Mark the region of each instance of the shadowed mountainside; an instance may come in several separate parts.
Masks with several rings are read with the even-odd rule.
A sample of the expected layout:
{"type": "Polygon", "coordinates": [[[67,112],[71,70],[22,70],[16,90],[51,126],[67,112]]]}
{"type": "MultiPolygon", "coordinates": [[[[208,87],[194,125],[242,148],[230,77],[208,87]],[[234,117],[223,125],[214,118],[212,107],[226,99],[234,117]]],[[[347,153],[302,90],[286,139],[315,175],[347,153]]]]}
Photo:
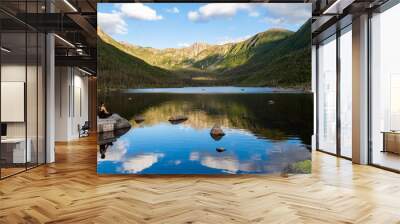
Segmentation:
{"type": "Polygon", "coordinates": [[[98,40],[97,49],[98,47],[98,70],[100,74],[98,77],[99,80],[98,85],[98,89],[103,90],[111,88],[131,88],[138,87],[136,88],[145,87],[167,87],[173,85],[182,85],[185,83],[183,79],[172,72],[149,64],[142,60],[134,56],[123,51],[123,46],[109,36],[104,34],[100,34],[98,40]]]}

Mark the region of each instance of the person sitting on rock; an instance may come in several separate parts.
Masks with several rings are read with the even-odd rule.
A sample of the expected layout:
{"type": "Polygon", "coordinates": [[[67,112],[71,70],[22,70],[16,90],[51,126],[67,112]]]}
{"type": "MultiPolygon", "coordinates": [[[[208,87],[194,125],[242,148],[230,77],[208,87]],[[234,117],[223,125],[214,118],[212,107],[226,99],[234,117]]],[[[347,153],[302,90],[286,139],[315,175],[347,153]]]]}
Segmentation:
{"type": "Polygon", "coordinates": [[[102,102],[101,102],[98,113],[99,118],[103,119],[106,118],[110,117],[113,114],[109,112],[106,107],[104,103],[102,102]]]}

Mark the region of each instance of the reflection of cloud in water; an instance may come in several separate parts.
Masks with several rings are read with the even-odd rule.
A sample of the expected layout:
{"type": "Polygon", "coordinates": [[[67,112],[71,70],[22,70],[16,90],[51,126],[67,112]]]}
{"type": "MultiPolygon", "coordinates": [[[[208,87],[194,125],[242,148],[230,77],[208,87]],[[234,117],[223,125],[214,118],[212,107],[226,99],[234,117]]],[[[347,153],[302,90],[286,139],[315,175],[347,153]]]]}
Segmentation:
{"type": "Polygon", "coordinates": [[[98,153],[98,161],[111,161],[118,162],[124,159],[127,152],[127,150],[129,146],[129,142],[125,140],[119,139],[118,141],[114,142],[113,146],[108,148],[106,152],[106,155],[104,159],[100,159],[100,153],[98,153]]]}
{"type": "Polygon", "coordinates": [[[190,131],[191,129],[191,127],[187,125],[180,125],[179,124],[178,129],[185,131],[190,131]]]}
{"type": "Polygon", "coordinates": [[[122,164],[121,171],[131,173],[136,173],[140,172],[145,169],[151,167],[153,164],[158,162],[159,158],[165,157],[163,153],[150,153],[148,154],[136,155],[122,162],[122,164]]]}
{"type": "Polygon", "coordinates": [[[257,153],[252,155],[251,156],[251,160],[261,160],[262,158],[261,154],[257,153]]]}
{"type": "Polygon", "coordinates": [[[254,171],[258,171],[258,170],[255,163],[251,161],[243,161],[239,162],[233,155],[221,156],[204,155],[200,156],[201,155],[197,152],[193,158],[192,157],[193,152],[190,156],[190,159],[193,160],[197,156],[196,160],[200,159],[200,163],[204,166],[211,168],[224,170],[225,172],[230,173],[236,173],[240,171],[247,172],[254,171]]]}
{"type": "Polygon", "coordinates": [[[293,145],[289,143],[277,142],[272,147],[273,148],[266,149],[265,155],[269,158],[265,160],[262,154],[258,153],[254,154],[247,160],[238,160],[234,154],[226,155],[213,155],[208,153],[194,152],[190,153],[189,158],[190,161],[200,161],[200,164],[209,168],[220,169],[227,173],[254,172],[263,172],[267,171],[273,173],[282,173],[288,165],[298,162],[311,159],[311,153],[305,146],[293,145]]]}
{"type": "Polygon", "coordinates": [[[198,152],[191,152],[190,155],[189,160],[192,161],[198,161],[200,158],[200,153],[198,152]]]}
{"type": "Polygon", "coordinates": [[[221,169],[229,171],[233,173],[236,173],[239,169],[239,163],[236,159],[228,157],[220,157],[206,156],[201,159],[201,164],[208,167],[217,169],[221,169]]]}
{"type": "Polygon", "coordinates": [[[285,169],[288,165],[297,162],[311,159],[311,152],[304,146],[298,145],[294,145],[287,143],[283,142],[279,142],[274,144],[272,148],[267,150],[266,152],[269,158],[269,162],[265,165],[264,169],[270,170],[274,172],[280,172],[285,169]]]}
{"type": "Polygon", "coordinates": [[[239,134],[249,136],[254,136],[254,134],[248,130],[244,129],[226,129],[226,128],[222,126],[221,128],[223,129],[226,134],[239,134]]]}
{"type": "Polygon", "coordinates": [[[138,173],[147,168],[151,167],[155,163],[157,163],[160,158],[164,157],[164,153],[150,153],[135,155],[130,157],[126,155],[128,151],[129,146],[129,142],[126,140],[120,139],[115,142],[113,146],[109,148],[106,152],[106,157],[103,159],[97,159],[102,162],[105,161],[109,161],[115,163],[122,163],[117,169],[118,172],[138,173]]]}
{"type": "MultiPolygon", "coordinates": [[[[271,147],[267,149],[266,153],[270,156],[278,155],[285,155],[291,157],[293,157],[290,155],[303,154],[304,154],[304,150],[308,151],[310,150],[307,150],[306,146],[302,145],[297,145],[292,144],[289,142],[274,142],[274,143],[271,147]]],[[[305,154],[308,155],[310,154],[305,154]]]]}

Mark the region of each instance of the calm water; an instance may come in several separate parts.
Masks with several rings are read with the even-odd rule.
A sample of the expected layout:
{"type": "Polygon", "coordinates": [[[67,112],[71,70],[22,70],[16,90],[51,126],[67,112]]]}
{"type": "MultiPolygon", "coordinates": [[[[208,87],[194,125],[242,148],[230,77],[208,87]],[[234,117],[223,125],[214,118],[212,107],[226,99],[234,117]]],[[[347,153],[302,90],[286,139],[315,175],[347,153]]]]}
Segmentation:
{"type": "Polygon", "coordinates": [[[310,148],[313,123],[312,119],[313,115],[312,95],[293,91],[286,91],[282,93],[279,89],[228,87],[221,88],[207,87],[194,87],[192,88],[148,89],[114,92],[104,95],[99,95],[99,101],[104,101],[111,110],[130,120],[133,127],[129,130],[125,130],[100,136],[99,143],[114,142],[105,150],[101,150],[98,155],[98,174],[205,174],[238,173],[267,173],[300,172],[292,167],[297,163],[311,159],[310,148]],[[216,124],[220,124],[226,135],[217,141],[210,136],[210,130],[216,124]],[[189,119],[179,124],[171,124],[167,119],[174,115],[186,115],[189,119]],[[137,115],[145,116],[145,121],[138,124],[132,119],[137,115]],[[215,151],[220,146],[227,150],[223,152],[215,151]]]}

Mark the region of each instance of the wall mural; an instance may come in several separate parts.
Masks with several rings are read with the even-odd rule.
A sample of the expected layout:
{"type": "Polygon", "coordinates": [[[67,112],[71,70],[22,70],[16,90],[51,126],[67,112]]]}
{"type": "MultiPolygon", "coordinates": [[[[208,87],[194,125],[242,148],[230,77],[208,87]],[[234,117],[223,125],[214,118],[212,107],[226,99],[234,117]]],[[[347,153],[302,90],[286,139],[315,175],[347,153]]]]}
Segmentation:
{"type": "Polygon", "coordinates": [[[99,174],[282,174],[311,173],[311,138],[313,131],[313,96],[311,92],[311,4],[243,3],[113,3],[98,3],[98,139],[99,149],[97,170],[99,174]]]}

